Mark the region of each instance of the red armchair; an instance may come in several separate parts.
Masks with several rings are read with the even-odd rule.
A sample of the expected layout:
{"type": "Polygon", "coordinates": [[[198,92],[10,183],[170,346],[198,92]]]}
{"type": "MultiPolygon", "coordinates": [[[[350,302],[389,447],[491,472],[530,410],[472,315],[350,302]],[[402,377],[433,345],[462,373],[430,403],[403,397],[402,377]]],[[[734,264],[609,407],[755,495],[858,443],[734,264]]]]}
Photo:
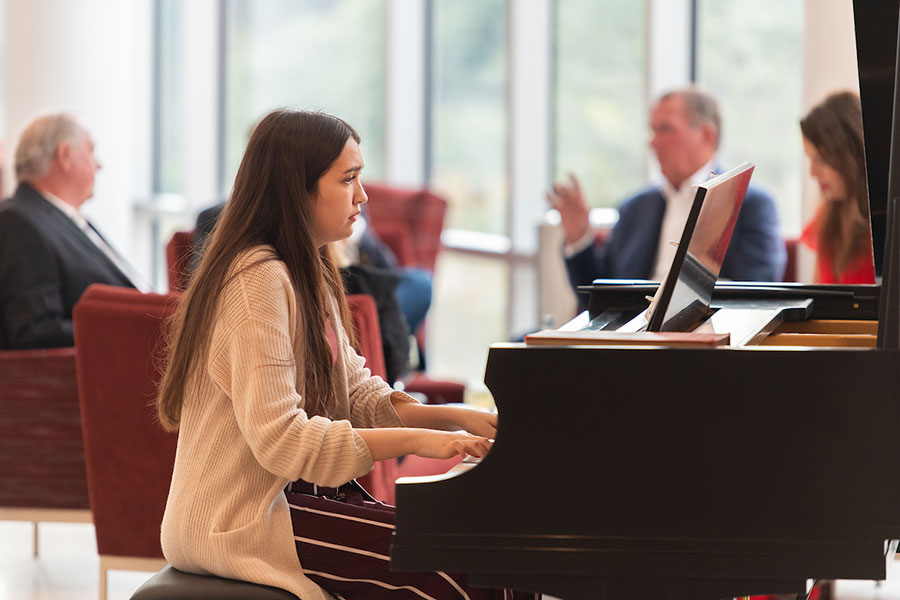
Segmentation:
{"type": "Polygon", "coordinates": [[[423,268],[431,272],[435,270],[436,258],[442,248],[441,238],[447,206],[446,200],[424,189],[407,189],[378,184],[366,184],[365,188],[369,201],[366,205],[368,222],[376,233],[394,252],[401,266],[413,266],[423,268]]]}
{"type": "Polygon", "coordinates": [[[357,334],[358,341],[356,351],[366,359],[366,365],[374,375],[386,378],[386,370],[385,361],[382,349],[380,328],[375,301],[371,296],[364,294],[353,294],[346,296],[357,334]]]}
{"type": "MultiPolygon", "coordinates": [[[[378,237],[388,245],[396,256],[401,266],[418,267],[434,272],[438,253],[442,250],[441,238],[447,207],[446,200],[425,189],[413,189],[399,188],[381,184],[366,184],[365,188],[369,201],[366,205],[368,221],[378,237]]],[[[465,386],[458,382],[432,379],[420,371],[403,380],[405,391],[422,393],[432,403],[463,402],[465,386]]],[[[421,348],[425,348],[425,325],[415,333],[421,348]]]]}
{"type": "MultiPolygon", "coordinates": [[[[367,184],[365,188],[369,201],[366,205],[367,219],[375,233],[394,253],[401,267],[420,267],[434,274],[437,256],[442,247],[441,237],[447,206],[446,200],[424,189],[407,189],[378,184],[367,184]]],[[[425,348],[425,323],[414,332],[420,348],[425,348]]]]}
{"type": "Polygon", "coordinates": [[[74,308],[78,385],[87,472],[87,481],[100,561],[100,598],[106,597],[106,572],[110,569],[157,571],[165,565],[159,541],[159,532],[172,472],[177,436],[163,430],[157,421],[153,403],[159,378],[163,323],[174,309],[176,295],[143,294],[136,290],[94,284],[88,288],[74,308]]]}
{"type": "Polygon", "coordinates": [[[74,347],[37,350],[0,350],[0,484],[0,520],[32,521],[34,534],[33,554],[38,555],[38,522],[91,522],[89,507],[77,390],[74,347]]]}
{"type": "MultiPolygon", "coordinates": [[[[373,374],[384,378],[386,371],[385,362],[382,349],[380,329],[375,302],[372,297],[364,294],[347,295],[347,299],[358,337],[357,351],[366,358],[366,365],[373,374]]],[[[395,503],[394,481],[397,477],[397,459],[391,459],[376,462],[373,470],[357,480],[377,499],[391,505],[395,503]]]]}
{"type": "Polygon", "coordinates": [[[169,287],[170,291],[185,291],[189,279],[192,256],[193,255],[192,232],[188,231],[176,231],[166,246],[166,253],[169,287]]]}

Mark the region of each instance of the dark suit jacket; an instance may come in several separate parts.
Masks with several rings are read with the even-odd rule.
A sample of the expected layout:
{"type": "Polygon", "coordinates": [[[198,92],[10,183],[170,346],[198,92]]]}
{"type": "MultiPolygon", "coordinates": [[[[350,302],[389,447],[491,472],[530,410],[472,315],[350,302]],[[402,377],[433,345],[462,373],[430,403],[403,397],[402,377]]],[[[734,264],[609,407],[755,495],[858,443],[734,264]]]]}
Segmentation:
{"type": "MultiPolygon", "coordinates": [[[[573,286],[586,285],[598,278],[633,279],[647,279],[652,275],[666,203],[661,189],[656,186],[626,200],[619,208],[619,219],[606,243],[592,245],[565,261],[570,281],[573,286]]],[[[786,260],[786,248],[780,234],[776,208],[772,198],[760,190],[750,187],[745,197],[720,274],[723,279],[754,281],[780,281],[783,277],[786,260]]]]}
{"type": "Polygon", "coordinates": [[[74,305],[88,286],[93,283],[133,287],[129,280],[100,249],[96,247],[71,219],[42,196],[32,186],[22,183],[12,197],[0,204],[0,343],[7,348],[39,348],[73,346],[72,312],[74,305]]]}

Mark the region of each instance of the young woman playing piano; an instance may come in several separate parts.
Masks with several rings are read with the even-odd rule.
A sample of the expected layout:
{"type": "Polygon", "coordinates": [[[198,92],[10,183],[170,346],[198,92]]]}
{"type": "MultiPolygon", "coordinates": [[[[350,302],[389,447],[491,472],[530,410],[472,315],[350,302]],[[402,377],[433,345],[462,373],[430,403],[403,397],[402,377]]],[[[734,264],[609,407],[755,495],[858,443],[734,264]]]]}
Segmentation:
{"type": "Polygon", "coordinates": [[[814,217],[804,229],[800,240],[817,252],[816,283],[875,283],[875,276],[869,217],[861,107],[859,96],[851,92],[840,92],[828,96],[800,121],[804,150],[810,161],[810,172],[820,188],[821,203],[814,217]]]}
{"type": "Polygon", "coordinates": [[[501,597],[503,591],[468,590],[463,578],[442,573],[420,574],[390,573],[387,554],[393,519],[393,509],[365,499],[364,491],[350,480],[371,470],[374,461],[413,453],[427,457],[449,457],[457,454],[486,455],[496,429],[496,415],[445,406],[424,406],[372,375],[352,347],[347,303],[328,244],[348,237],[366,196],[358,178],[363,167],[358,134],[342,120],[320,113],[278,110],[261,119],[251,135],[228,202],[197,271],[173,319],[167,368],[158,393],[158,416],[165,427],[179,432],[177,455],[161,533],[164,555],[176,568],[195,573],[208,573],[287,589],[304,600],[332,598],[452,598],[501,597]]]}

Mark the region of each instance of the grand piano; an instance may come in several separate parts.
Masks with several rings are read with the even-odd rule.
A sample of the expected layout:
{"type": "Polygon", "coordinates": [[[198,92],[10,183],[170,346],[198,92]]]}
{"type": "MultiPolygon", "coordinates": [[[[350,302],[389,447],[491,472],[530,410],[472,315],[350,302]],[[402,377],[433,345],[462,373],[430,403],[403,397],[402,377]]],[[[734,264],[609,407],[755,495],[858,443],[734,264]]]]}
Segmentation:
{"type": "MultiPolygon", "coordinates": [[[[900,202],[900,152],[892,152],[892,138],[900,139],[895,104],[898,2],[858,0],[854,4],[876,269],[882,284],[867,286],[825,286],[794,284],[717,284],[710,307],[783,305],[784,309],[751,336],[731,336],[729,346],[686,346],[556,344],[550,345],[498,344],[490,348],[485,378],[500,414],[494,449],[476,467],[442,476],[402,480],[398,483],[396,525],[391,551],[392,568],[405,571],[440,570],[468,573],[472,584],[541,592],[566,599],[723,598],[762,594],[804,594],[815,579],[883,579],[900,535],[900,258],[900,202]]],[[[655,284],[630,282],[597,282],[583,290],[591,296],[585,322],[620,311],[623,323],[643,307],[655,284]]]]}

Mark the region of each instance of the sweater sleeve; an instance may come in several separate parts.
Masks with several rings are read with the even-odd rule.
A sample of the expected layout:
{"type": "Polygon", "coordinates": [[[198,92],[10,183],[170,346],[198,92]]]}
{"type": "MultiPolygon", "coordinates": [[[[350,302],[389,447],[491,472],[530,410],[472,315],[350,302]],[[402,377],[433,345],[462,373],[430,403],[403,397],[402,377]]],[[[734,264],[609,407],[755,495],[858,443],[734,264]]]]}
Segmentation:
{"type": "Polygon", "coordinates": [[[321,485],[338,485],[369,471],[373,463],[369,448],[347,420],[334,421],[320,416],[309,418],[304,408],[305,399],[299,389],[297,373],[303,371],[293,344],[298,326],[292,308],[295,299],[289,282],[274,261],[248,267],[231,281],[221,293],[216,324],[213,331],[208,366],[212,380],[231,401],[237,426],[257,461],[270,472],[292,480],[300,478],[321,485]]]}
{"type": "MultiPolygon", "coordinates": [[[[401,427],[405,425],[394,409],[391,400],[391,394],[393,390],[382,378],[372,375],[370,371],[365,365],[365,360],[346,342],[343,348],[348,374],[348,387],[350,407],[350,419],[354,426],[361,427],[401,427]]],[[[412,398],[407,396],[409,402],[417,402],[412,398]]]]}

